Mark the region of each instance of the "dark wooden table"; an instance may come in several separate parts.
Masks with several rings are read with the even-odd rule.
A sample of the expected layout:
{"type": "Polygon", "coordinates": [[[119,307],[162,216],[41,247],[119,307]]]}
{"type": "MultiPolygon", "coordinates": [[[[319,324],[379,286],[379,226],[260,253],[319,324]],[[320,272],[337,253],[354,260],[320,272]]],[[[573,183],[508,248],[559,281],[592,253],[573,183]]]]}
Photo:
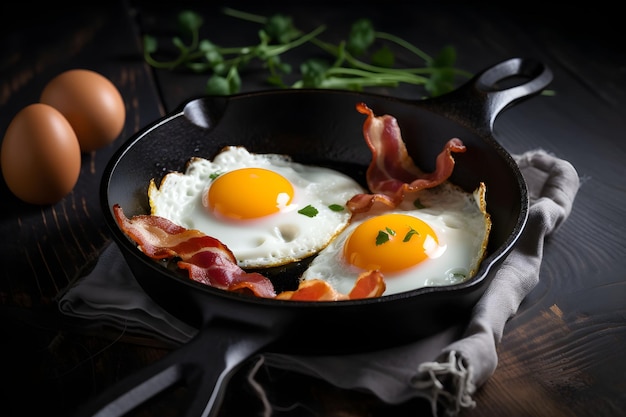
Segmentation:
{"type": "MultiPolygon", "coordinates": [[[[508,322],[499,349],[499,365],[493,377],[476,393],[477,408],[462,412],[467,416],[619,416],[626,410],[626,188],[624,184],[626,153],[626,51],[618,33],[618,12],[595,2],[592,10],[551,8],[480,3],[472,7],[438,1],[423,7],[391,2],[334,2],[329,5],[233,4],[240,9],[265,15],[280,12],[292,15],[298,25],[310,29],[324,22],[329,26],[328,36],[340,38],[357,17],[370,17],[379,30],[397,34],[433,54],[447,44],[455,46],[458,55],[457,66],[472,73],[513,56],[538,58],[554,70],[553,97],[536,97],[503,114],[496,123],[495,136],[513,154],[540,147],[573,163],[580,175],[582,184],[569,219],[546,245],[540,282],[522,304],[517,315],[508,322]]],[[[18,201],[1,181],[0,186],[1,223],[0,302],[0,412],[1,416],[69,415],[75,407],[127,375],[165,355],[171,349],[154,339],[110,332],[94,323],[71,322],[57,312],[57,296],[91,266],[110,239],[99,208],[98,189],[102,170],[115,150],[125,139],[191,97],[203,94],[207,75],[154,70],[143,61],[141,35],[148,32],[165,41],[173,36],[176,13],[185,7],[204,13],[205,35],[218,43],[240,45],[254,39],[257,27],[222,16],[218,4],[188,2],[156,7],[145,2],[115,1],[77,5],[3,4],[0,16],[0,132],[4,132],[13,116],[24,106],[36,102],[44,85],[56,74],[71,68],[90,68],[108,77],[119,89],[126,103],[127,115],[124,131],[112,145],[82,156],[81,176],[73,192],[54,206],[34,206],[18,201]]],[[[419,401],[391,407],[369,395],[335,388],[321,381],[295,374],[287,374],[266,383],[273,403],[284,406],[272,415],[317,416],[347,416],[428,415],[428,405],[419,401]]],[[[220,415],[257,415],[262,408],[239,372],[231,382],[220,415]]],[[[258,71],[243,76],[243,92],[269,88],[258,71]]],[[[416,93],[408,87],[380,91],[403,98],[416,93]]],[[[176,415],[173,408],[161,407],[158,415],[176,415]]]]}

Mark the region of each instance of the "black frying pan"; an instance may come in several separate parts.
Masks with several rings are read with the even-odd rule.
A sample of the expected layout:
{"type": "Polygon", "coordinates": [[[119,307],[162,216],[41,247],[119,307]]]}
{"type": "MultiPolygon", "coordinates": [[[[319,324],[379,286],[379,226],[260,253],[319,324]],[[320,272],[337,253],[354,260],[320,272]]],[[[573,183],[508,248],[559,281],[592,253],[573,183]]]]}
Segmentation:
{"type": "MultiPolygon", "coordinates": [[[[399,345],[431,334],[468,317],[472,308],[489,284],[489,272],[511,248],[524,228],[529,210],[526,185],[513,159],[493,137],[493,124],[497,116],[508,106],[539,93],[552,81],[552,72],[539,62],[516,58],[498,64],[486,70],[452,93],[434,99],[410,101],[372,94],[322,90],[280,90],[221,97],[205,97],[189,101],[177,111],[151,125],[128,140],[112,158],[102,178],[101,199],[105,219],[137,280],[149,296],[168,311],[200,329],[197,336],[153,365],[123,381],[80,410],[79,416],[97,415],[120,416],[166,389],[183,384],[191,391],[193,399],[185,415],[204,416],[215,414],[229,376],[238,365],[261,349],[299,353],[343,353],[399,345]],[[378,115],[390,114],[397,119],[408,149],[416,164],[426,171],[434,170],[435,157],[451,137],[460,137],[469,150],[455,156],[456,164],[451,181],[472,192],[481,180],[487,184],[487,205],[493,224],[487,256],[476,276],[467,282],[453,286],[427,288],[371,299],[331,302],[302,302],[267,299],[223,291],[194,282],[144,256],[117,226],[110,207],[119,203],[127,216],[148,213],[147,187],[151,178],[159,180],[167,170],[181,171],[191,156],[211,158],[226,145],[242,145],[255,153],[281,153],[290,155],[298,162],[328,166],[351,175],[362,183],[371,155],[363,138],[364,115],[357,112],[355,106],[363,101],[378,115]]],[[[304,265],[298,264],[266,271],[279,291],[297,285],[297,277],[304,265]]]]}

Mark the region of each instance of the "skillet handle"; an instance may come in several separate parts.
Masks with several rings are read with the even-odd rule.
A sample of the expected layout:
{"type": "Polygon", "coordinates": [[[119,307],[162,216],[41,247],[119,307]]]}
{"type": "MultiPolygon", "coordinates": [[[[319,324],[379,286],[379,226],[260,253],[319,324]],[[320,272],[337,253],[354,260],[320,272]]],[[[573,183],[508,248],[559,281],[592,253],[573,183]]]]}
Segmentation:
{"type": "Polygon", "coordinates": [[[512,58],[492,66],[477,74],[465,84],[451,92],[422,102],[430,107],[435,107],[450,117],[470,126],[478,127],[492,133],[495,120],[502,111],[514,104],[538,94],[550,84],[553,78],[552,71],[540,61],[526,58],[512,58]]]}
{"type": "Polygon", "coordinates": [[[245,327],[239,323],[226,322],[222,323],[211,322],[191,340],[156,362],[117,383],[78,410],[75,417],[122,417],[149,400],[155,399],[162,393],[171,388],[186,386],[189,391],[190,402],[186,410],[179,415],[186,417],[208,417],[217,415],[228,381],[235,369],[255,353],[275,339],[274,333],[245,327]]]}

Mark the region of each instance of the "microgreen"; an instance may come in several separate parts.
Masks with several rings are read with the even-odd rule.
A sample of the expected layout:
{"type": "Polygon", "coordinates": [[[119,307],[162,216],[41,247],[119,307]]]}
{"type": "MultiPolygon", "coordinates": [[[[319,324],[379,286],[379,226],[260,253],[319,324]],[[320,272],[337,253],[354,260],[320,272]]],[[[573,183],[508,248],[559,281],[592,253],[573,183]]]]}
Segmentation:
{"type": "Polygon", "coordinates": [[[214,180],[219,177],[222,173],[223,172],[217,171],[216,172],[212,172],[209,176],[210,179],[213,180],[214,180]]]}
{"type": "Polygon", "coordinates": [[[376,238],[376,246],[381,245],[389,241],[389,234],[386,232],[382,230],[380,230],[377,235],[376,238]]]}
{"type": "Polygon", "coordinates": [[[403,239],[403,242],[407,242],[415,235],[419,235],[419,232],[412,228],[411,227],[409,231],[408,231],[403,239]]]}
{"type": "Polygon", "coordinates": [[[302,208],[303,209],[298,210],[298,213],[304,215],[308,217],[314,217],[318,214],[318,210],[314,207],[312,205],[308,205],[302,208]]]}
{"type": "Polygon", "coordinates": [[[178,15],[179,36],[173,38],[172,43],[176,48],[178,55],[168,61],[155,58],[159,49],[156,39],[149,35],[144,35],[144,60],[155,68],[170,70],[185,68],[197,73],[210,73],[205,90],[207,94],[226,95],[240,92],[242,83],[241,75],[245,68],[254,61],[258,61],[267,72],[266,82],[278,88],[327,88],[359,91],[372,87],[396,87],[402,84],[422,85],[426,96],[437,96],[452,90],[458,77],[469,78],[472,74],[455,68],[456,52],[452,46],[445,46],[434,58],[407,41],[395,35],[375,30],[371,21],[365,18],[357,19],[352,25],[345,39],[336,44],[327,42],[321,37],[327,26],[321,25],[308,32],[299,29],[294,23],[292,17],[277,13],[267,17],[225,7],[222,12],[227,16],[259,25],[258,39],[250,45],[229,47],[217,45],[207,39],[200,39],[200,30],[203,24],[202,16],[187,9],[178,15]],[[287,76],[294,78],[292,65],[280,59],[285,53],[306,44],[312,44],[321,49],[325,54],[313,56],[299,63],[300,78],[295,74],[295,81],[287,81],[287,76]],[[412,53],[422,64],[412,68],[396,67],[394,50],[398,47],[412,53]]]}
{"type": "Polygon", "coordinates": [[[392,229],[386,226],[385,230],[380,230],[377,235],[376,240],[376,244],[377,246],[385,243],[389,241],[390,237],[391,236],[395,236],[396,232],[392,229]]]}

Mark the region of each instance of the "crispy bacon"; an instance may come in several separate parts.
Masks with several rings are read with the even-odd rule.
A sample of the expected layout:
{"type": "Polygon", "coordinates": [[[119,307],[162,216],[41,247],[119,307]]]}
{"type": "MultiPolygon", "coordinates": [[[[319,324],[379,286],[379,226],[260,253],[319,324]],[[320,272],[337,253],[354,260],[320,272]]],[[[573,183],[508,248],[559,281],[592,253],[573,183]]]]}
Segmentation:
{"type": "Polygon", "coordinates": [[[360,112],[368,116],[363,126],[363,132],[366,142],[372,153],[372,159],[366,174],[367,183],[372,194],[360,194],[353,197],[347,204],[348,208],[355,213],[366,212],[376,203],[381,203],[392,208],[396,207],[402,200],[405,194],[436,186],[448,179],[452,173],[455,163],[452,153],[463,153],[467,149],[459,138],[453,138],[448,141],[437,158],[435,171],[431,173],[425,173],[415,165],[406,148],[396,119],[389,115],[375,116],[373,111],[364,103],[359,103],[356,108],[360,112]]]}
{"type": "Polygon", "coordinates": [[[300,282],[298,289],[293,291],[283,291],[276,296],[276,299],[299,301],[335,301],[348,298],[346,296],[337,292],[328,282],[318,279],[308,279],[300,282]]]}
{"type": "Polygon", "coordinates": [[[301,282],[297,290],[293,291],[285,291],[280,293],[275,297],[279,299],[305,301],[326,301],[349,300],[378,297],[382,295],[386,288],[385,282],[382,274],[378,271],[369,271],[363,273],[358,277],[352,290],[347,295],[338,292],[326,281],[319,279],[310,279],[301,282]]]}
{"type": "Polygon", "coordinates": [[[260,273],[248,273],[236,264],[236,259],[230,249],[218,240],[197,230],[184,228],[162,217],[150,215],[137,215],[127,219],[120,205],[115,203],[113,209],[116,220],[121,229],[134,241],[145,254],[154,260],[180,258],[176,266],[188,272],[189,278],[204,284],[225,290],[252,294],[259,297],[307,301],[337,301],[335,300],[375,297],[381,296],[385,289],[385,285],[382,275],[378,272],[369,272],[361,274],[349,295],[339,294],[327,282],[320,280],[312,280],[302,281],[296,291],[285,291],[276,295],[272,282],[260,273]]]}
{"type": "Polygon", "coordinates": [[[352,290],[348,295],[349,300],[350,299],[373,298],[382,296],[386,288],[386,286],[383,275],[379,270],[375,270],[362,273],[358,278],[352,290]]]}
{"type": "Polygon", "coordinates": [[[238,266],[232,252],[218,240],[199,231],[184,228],[162,217],[149,215],[136,215],[130,219],[125,216],[121,207],[116,203],[113,208],[116,220],[123,231],[136,242],[141,250],[148,256],[154,259],[170,259],[177,257],[181,259],[177,264],[178,267],[188,271],[190,279],[218,288],[231,291],[250,292],[259,297],[271,298],[276,296],[273,285],[269,279],[258,273],[248,273],[238,266]]]}

